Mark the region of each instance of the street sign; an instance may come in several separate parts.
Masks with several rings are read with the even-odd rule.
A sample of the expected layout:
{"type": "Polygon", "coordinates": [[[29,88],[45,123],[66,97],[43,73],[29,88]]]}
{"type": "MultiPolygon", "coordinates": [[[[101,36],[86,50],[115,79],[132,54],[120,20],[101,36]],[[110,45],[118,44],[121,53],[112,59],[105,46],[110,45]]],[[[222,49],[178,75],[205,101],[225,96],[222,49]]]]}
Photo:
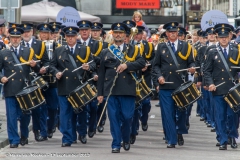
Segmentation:
{"type": "Polygon", "coordinates": [[[19,1],[21,0],[0,0],[0,9],[7,9],[9,7],[12,9],[17,8],[21,7],[20,6],[19,7],[20,3],[19,1]],[[8,6],[9,5],[11,6],[8,6]]]}

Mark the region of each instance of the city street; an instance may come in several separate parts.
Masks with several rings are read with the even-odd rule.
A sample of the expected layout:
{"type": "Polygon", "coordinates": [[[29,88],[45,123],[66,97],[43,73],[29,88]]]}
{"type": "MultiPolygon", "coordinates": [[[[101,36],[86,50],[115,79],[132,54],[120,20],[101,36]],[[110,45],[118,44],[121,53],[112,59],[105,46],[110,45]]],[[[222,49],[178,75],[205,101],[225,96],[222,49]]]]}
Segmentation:
{"type": "MultiPolygon", "coordinates": [[[[215,146],[217,141],[216,141],[214,132],[210,132],[210,128],[207,127],[203,121],[199,121],[199,117],[196,117],[196,105],[194,105],[191,118],[190,119],[191,126],[190,127],[189,134],[184,136],[185,141],[184,146],[179,146],[177,145],[175,149],[166,148],[166,145],[163,139],[163,133],[160,114],[160,108],[155,106],[159,101],[152,101],[152,108],[149,117],[149,124],[148,131],[144,132],[142,131],[140,126],[139,134],[134,145],[131,145],[130,151],[126,151],[122,148],[119,155],[111,153],[111,142],[112,138],[110,134],[109,121],[106,121],[105,128],[103,133],[98,133],[92,138],[88,138],[87,144],[83,144],[79,141],[70,147],[61,148],[61,133],[57,130],[53,137],[47,141],[41,142],[37,142],[34,140],[33,133],[30,131],[29,144],[24,146],[20,146],[16,149],[9,148],[9,145],[0,150],[0,159],[21,159],[28,160],[37,159],[41,160],[46,159],[67,159],[78,159],[101,160],[119,160],[130,159],[143,160],[147,159],[152,160],[156,159],[173,160],[227,160],[240,160],[240,149],[233,149],[228,145],[228,151],[219,151],[218,147],[215,146]]],[[[1,107],[1,113],[5,109],[3,100],[0,101],[1,107]]],[[[2,127],[7,127],[4,123],[2,127]]]]}

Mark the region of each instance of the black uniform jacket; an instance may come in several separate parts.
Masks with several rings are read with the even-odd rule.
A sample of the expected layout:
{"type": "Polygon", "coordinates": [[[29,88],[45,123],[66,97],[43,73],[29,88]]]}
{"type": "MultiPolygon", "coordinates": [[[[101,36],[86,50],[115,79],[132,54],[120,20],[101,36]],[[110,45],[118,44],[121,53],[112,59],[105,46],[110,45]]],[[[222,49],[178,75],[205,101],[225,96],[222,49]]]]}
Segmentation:
{"type": "Polygon", "coordinates": [[[69,57],[69,53],[73,58],[77,66],[78,67],[82,66],[83,63],[80,61],[80,57],[83,61],[84,60],[88,57],[88,59],[86,63],[92,60],[94,60],[93,59],[90,52],[88,54],[87,51],[87,47],[82,45],[77,44],[75,48],[74,54],[71,53],[67,45],[62,46],[57,48],[56,49],[53,54],[53,57],[50,63],[50,73],[52,73],[55,77],[58,72],[62,72],[66,67],[67,69],[63,74],[60,80],[57,80],[58,94],[59,95],[69,95],[69,93],[81,85],[79,78],[77,73],[79,73],[80,78],[82,81],[86,81],[86,77],[85,75],[95,70],[96,66],[95,62],[89,63],[90,68],[89,72],[82,69],[80,69],[74,72],[71,72],[75,69],[69,57]]]}
{"type": "MultiPolygon", "coordinates": [[[[136,96],[136,82],[133,78],[130,73],[130,71],[136,71],[141,69],[145,67],[145,62],[143,58],[140,55],[138,48],[132,45],[129,45],[129,49],[127,53],[128,57],[134,57],[134,52],[136,55],[135,61],[125,63],[127,64],[127,69],[123,71],[123,72],[119,74],[114,87],[113,88],[111,95],[121,95],[136,96]]],[[[110,49],[104,49],[101,54],[102,54],[99,71],[98,76],[99,74],[98,81],[98,87],[97,85],[98,92],[98,96],[107,96],[109,93],[110,89],[113,84],[113,81],[117,73],[116,72],[117,67],[120,65],[120,61],[108,50],[110,49]]],[[[122,52],[126,52],[127,48],[125,44],[122,52]]]]}
{"type": "Polygon", "coordinates": [[[143,47],[144,45],[144,50],[142,54],[142,56],[145,60],[147,64],[148,63],[152,65],[148,66],[147,70],[141,73],[145,76],[144,77],[145,81],[149,88],[152,88],[152,82],[151,78],[152,66],[155,54],[154,47],[155,46],[151,43],[146,41],[142,41],[143,47]]]}
{"type": "MultiPolygon", "coordinates": [[[[218,87],[217,87],[216,91],[213,92],[213,95],[226,95],[230,88],[234,86],[230,77],[226,70],[226,69],[218,52],[216,48],[213,48],[208,51],[206,61],[205,61],[203,70],[204,78],[206,85],[208,86],[212,84],[217,85],[223,82],[225,82],[224,84],[218,87]]],[[[228,57],[226,60],[230,69],[230,72],[233,77],[239,72],[239,69],[232,69],[231,66],[240,66],[239,60],[240,56],[239,52],[236,47],[234,47],[230,46],[229,49],[228,57]]],[[[222,54],[222,52],[219,53],[222,54]]]]}
{"type": "MultiPolygon", "coordinates": [[[[11,75],[15,72],[17,73],[12,77],[10,78],[6,84],[4,84],[4,93],[5,97],[9,97],[14,96],[19,92],[26,86],[24,78],[26,78],[27,81],[30,82],[30,77],[29,73],[31,72],[30,69],[31,67],[28,65],[22,65],[22,69],[20,69],[20,67],[13,65],[17,64],[14,59],[12,55],[12,51],[15,54],[11,48],[11,50],[7,49],[5,49],[0,51],[0,71],[4,70],[4,73],[1,72],[0,75],[0,79],[2,79],[5,75],[5,77],[9,77],[11,75]]],[[[30,48],[22,46],[20,46],[19,53],[19,58],[21,58],[25,60],[25,61],[29,61],[30,53],[30,48]]],[[[36,65],[36,66],[32,68],[35,72],[39,72],[40,67],[38,66],[40,65],[36,65]]],[[[30,57],[34,57],[34,51],[32,49],[32,52],[33,56],[30,57]]],[[[20,63],[23,63],[20,61],[19,59],[20,63]]],[[[31,58],[34,59],[36,58],[31,58]]]]}
{"type": "MultiPolygon", "coordinates": [[[[160,85],[160,89],[175,89],[181,85],[184,82],[181,77],[182,73],[184,78],[188,75],[187,72],[176,72],[177,68],[174,62],[170,52],[168,48],[167,47],[166,43],[162,43],[158,45],[158,48],[156,52],[153,64],[153,71],[154,83],[157,83],[153,85],[157,87],[158,83],[158,78],[162,76],[164,77],[166,82],[175,82],[172,84],[166,84],[160,85]]],[[[191,45],[186,42],[178,40],[178,45],[177,50],[175,55],[179,65],[179,69],[186,69],[191,67],[195,67],[195,65],[193,55],[191,49],[192,49],[191,45]]]]}

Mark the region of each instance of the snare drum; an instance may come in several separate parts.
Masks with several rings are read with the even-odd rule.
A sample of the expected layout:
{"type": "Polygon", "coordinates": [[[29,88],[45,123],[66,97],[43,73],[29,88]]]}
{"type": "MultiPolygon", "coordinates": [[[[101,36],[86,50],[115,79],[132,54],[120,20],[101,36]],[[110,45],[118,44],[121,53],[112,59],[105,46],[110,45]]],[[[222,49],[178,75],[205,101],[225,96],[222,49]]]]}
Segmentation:
{"type": "MultiPolygon", "coordinates": [[[[136,99],[135,101],[137,107],[138,106],[141,104],[141,100],[142,101],[149,96],[153,96],[154,95],[150,88],[149,88],[145,82],[145,81],[143,78],[140,82],[139,81],[137,85],[136,83],[136,99]]],[[[136,109],[138,107],[134,108],[136,109]]]]}
{"type": "Polygon", "coordinates": [[[182,85],[175,90],[174,91],[172,94],[172,98],[173,98],[177,106],[181,108],[185,108],[189,105],[193,103],[198,100],[201,96],[201,92],[197,89],[196,84],[191,81],[189,81],[182,84],[182,85]]]}
{"type": "Polygon", "coordinates": [[[45,103],[45,99],[42,94],[41,89],[37,86],[29,86],[25,88],[14,97],[16,97],[18,102],[19,102],[20,108],[24,111],[32,110],[33,109],[39,106],[44,103],[45,103]]]}
{"type": "Polygon", "coordinates": [[[43,78],[46,82],[51,83],[55,83],[56,81],[56,77],[55,77],[51,74],[46,74],[42,75],[43,78]]]}
{"type": "Polygon", "coordinates": [[[70,102],[73,107],[75,112],[78,112],[82,110],[82,106],[83,107],[89,103],[95,98],[97,97],[97,92],[96,88],[91,86],[88,82],[87,82],[82,85],[78,87],[69,94],[69,96],[67,96],[68,101],[70,102]]]}
{"type": "Polygon", "coordinates": [[[44,90],[44,91],[48,89],[48,86],[49,88],[48,82],[47,82],[46,82],[41,76],[37,77],[31,82],[36,85],[40,88],[44,90]]]}
{"type": "Polygon", "coordinates": [[[233,110],[235,112],[237,112],[240,108],[239,109],[240,103],[240,83],[238,83],[238,84],[231,88],[228,93],[224,96],[224,99],[229,105],[233,110]]]}

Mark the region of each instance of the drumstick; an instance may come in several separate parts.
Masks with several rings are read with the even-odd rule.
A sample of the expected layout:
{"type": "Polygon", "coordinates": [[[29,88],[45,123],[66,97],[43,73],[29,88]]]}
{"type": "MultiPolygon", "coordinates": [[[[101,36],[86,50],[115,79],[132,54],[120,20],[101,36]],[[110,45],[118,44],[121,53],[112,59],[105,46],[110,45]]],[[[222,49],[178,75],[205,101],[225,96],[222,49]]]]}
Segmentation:
{"type": "Polygon", "coordinates": [[[69,69],[67,68],[65,68],[62,72],[62,74],[67,70],[69,69]]]}
{"type": "MultiPolygon", "coordinates": [[[[177,70],[175,71],[178,72],[187,71],[189,68],[185,69],[177,70]]],[[[201,67],[196,67],[193,69],[197,69],[201,67]]]]}
{"type": "Polygon", "coordinates": [[[16,73],[15,71],[13,74],[6,78],[9,79],[15,75],[16,73]]]}
{"type": "MultiPolygon", "coordinates": [[[[74,71],[81,69],[83,67],[81,66],[77,68],[72,71],[72,72],[76,72],[74,71]]],[[[94,61],[92,60],[87,63],[88,64],[92,62],[94,61]]]]}
{"type": "Polygon", "coordinates": [[[144,66],[150,66],[152,64],[148,63],[144,66]]]}
{"type": "Polygon", "coordinates": [[[93,78],[86,80],[89,81],[90,81],[94,79],[94,76],[93,78]]]}
{"type": "Polygon", "coordinates": [[[216,88],[224,84],[226,82],[223,82],[221,83],[214,87],[216,87],[216,88]]]}
{"type": "Polygon", "coordinates": [[[49,67],[49,64],[48,66],[44,66],[45,69],[49,67]]]}
{"type": "Polygon", "coordinates": [[[163,83],[169,84],[173,84],[175,82],[165,82],[163,83]]]}
{"type": "Polygon", "coordinates": [[[240,67],[236,66],[231,66],[231,68],[235,68],[239,69],[240,67]]]}
{"type": "MultiPolygon", "coordinates": [[[[23,63],[16,64],[13,66],[18,66],[28,64],[31,62],[27,62],[23,63]]],[[[37,60],[34,62],[40,62],[42,60],[37,60]]]]}

